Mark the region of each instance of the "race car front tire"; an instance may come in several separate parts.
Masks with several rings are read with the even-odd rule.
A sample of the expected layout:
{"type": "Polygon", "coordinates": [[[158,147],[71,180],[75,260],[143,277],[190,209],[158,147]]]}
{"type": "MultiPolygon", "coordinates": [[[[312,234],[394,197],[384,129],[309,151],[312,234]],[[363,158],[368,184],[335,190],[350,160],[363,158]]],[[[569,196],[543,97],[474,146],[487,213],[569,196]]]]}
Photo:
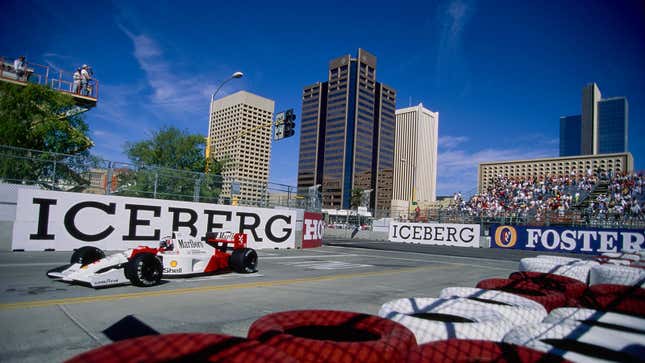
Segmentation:
{"type": "Polygon", "coordinates": [[[95,262],[105,257],[105,253],[100,249],[96,247],[92,246],[83,246],[83,247],[76,249],[73,253],[70,260],[71,265],[79,263],[82,265],[87,265],[91,263],[95,262]]]}
{"type": "Polygon", "coordinates": [[[257,271],[258,258],[257,253],[255,250],[248,248],[244,248],[242,249],[234,250],[231,255],[229,264],[233,270],[238,273],[252,273],[257,271]]]}
{"type": "Polygon", "coordinates": [[[133,257],[125,266],[125,275],[131,282],[134,286],[147,287],[157,285],[161,279],[163,270],[163,266],[161,262],[154,254],[148,253],[140,253],[133,257]]]}

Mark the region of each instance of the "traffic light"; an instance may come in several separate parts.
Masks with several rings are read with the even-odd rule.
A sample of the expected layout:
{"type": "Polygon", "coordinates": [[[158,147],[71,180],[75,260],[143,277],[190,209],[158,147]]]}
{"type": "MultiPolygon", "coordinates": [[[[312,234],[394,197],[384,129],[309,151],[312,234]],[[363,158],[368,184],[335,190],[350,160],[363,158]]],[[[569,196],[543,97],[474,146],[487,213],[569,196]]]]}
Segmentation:
{"type": "Polygon", "coordinates": [[[285,112],[283,138],[286,138],[294,135],[295,133],[295,122],[296,116],[293,109],[290,109],[285,112]]]}

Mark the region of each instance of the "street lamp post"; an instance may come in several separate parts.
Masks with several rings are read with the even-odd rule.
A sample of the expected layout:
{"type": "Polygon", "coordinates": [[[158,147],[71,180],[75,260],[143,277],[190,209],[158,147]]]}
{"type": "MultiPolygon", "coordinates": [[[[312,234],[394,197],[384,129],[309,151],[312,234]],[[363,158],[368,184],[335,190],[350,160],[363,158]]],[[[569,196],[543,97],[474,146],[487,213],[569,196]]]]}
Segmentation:
{"type": "Polygon", "coordinates": [[[211,96],[209,108],[209,116],[208,121],[209,129],[207,133],[208,137],[207,138],[207,144],[206,148],[207,152],[206,159],[206,172],[208,172],[210,167],[209,168],[210,152],[211,152],[210,147],[211,140],[210,135],[210,122],[212,117],[213,111],[213,105],[215,97],[224,85],[228,82],[233,79],[237,79],[242,78],[244,74],[239,71],[235,72],[228,78],[219,84],[215,91],[211,96]]]}
{"type": "Polygon", "coordinates": [[[211,99],[209,111],[209,123],[210,125],[210,120],[212,116],[213,106],[213,102],[215,97],[220,90],[223,86],[225,84],[232,79],[241,78],[243,77],[243,73],[238,71],[234,73],[233,73],[230,77],[222,82],[211,96],[211,99]]]}

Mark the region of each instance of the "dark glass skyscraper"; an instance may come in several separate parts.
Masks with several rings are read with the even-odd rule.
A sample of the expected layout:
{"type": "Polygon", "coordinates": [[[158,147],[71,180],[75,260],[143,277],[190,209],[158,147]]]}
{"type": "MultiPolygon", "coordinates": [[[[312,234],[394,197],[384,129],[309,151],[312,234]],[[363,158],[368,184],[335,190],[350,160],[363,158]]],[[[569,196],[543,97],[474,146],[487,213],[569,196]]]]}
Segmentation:
{"type": "Polygon", "coordinates": [[[575,116],[560,117],[560,144],[559,156],[563,157],[566,156],[574,156],[581,155],[581,141],[582,129],[581,118],[580,114],[575,116]]]}
{"type": "Polygon", "coordinates": [[[582,109],[581,115],[560,117],[560,156],[590,155],[628,152],[628,104],[625,97],[615,97],[603,99],[597,84],[589,83],[582,88],[582,109]]]}
{"type": "Polygon", "coordinates": [[[355,188],[370,190],[370,208],[383,211],[389,209],[392,196],[392,187],[396,91],[376,81],[376,56],[359,48],[357,58],[348,55],[334,59],[329,64],[328,81],[304,87],[303,94],[302,122],[298,176],[298,188],[304,188],[318,184],[322,185],[323,208],[349,209],[351,202],[351,190],[355,188]]]}
{"type": "Polygon", "coordinates": [[[613,98],[603,99],[598,102],[598,153],[602,154],[627,152],[628,148],[628,104],[625,97],[615,97],[613,98]]]}

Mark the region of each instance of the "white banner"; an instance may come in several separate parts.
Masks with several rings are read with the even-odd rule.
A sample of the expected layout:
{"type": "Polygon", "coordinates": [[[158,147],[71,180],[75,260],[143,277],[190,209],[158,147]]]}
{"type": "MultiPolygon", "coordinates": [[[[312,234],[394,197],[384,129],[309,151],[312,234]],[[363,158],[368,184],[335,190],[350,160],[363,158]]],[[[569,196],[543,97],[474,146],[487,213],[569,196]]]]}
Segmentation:
{"type": "Polygon", "coordinates": [[[248,237],[248,247],[256,249],[277,248],[295,248],[296,211],[232,206],[201,203],[64,192],[28,189],[19,189],[11,249],[38,250],[52,249],[59,250],[70,250],[86,245],[94,246],[107,250],[123,250],[141,245],[156,247],[162,237],[171,235],[173,231],[201,238],[208,232],[225,233],[246,233],[248,237]]]}
{"type": "Polygon", "coordinates": [[[389,240],[393,242],[404,242],[425,244],[432,245],[441,245],[463,247],[479,247],[480,233],[480,226],[477,224],[449,224],[427,223],[407,223],[391,222],[389,230],[389,240]]]}

